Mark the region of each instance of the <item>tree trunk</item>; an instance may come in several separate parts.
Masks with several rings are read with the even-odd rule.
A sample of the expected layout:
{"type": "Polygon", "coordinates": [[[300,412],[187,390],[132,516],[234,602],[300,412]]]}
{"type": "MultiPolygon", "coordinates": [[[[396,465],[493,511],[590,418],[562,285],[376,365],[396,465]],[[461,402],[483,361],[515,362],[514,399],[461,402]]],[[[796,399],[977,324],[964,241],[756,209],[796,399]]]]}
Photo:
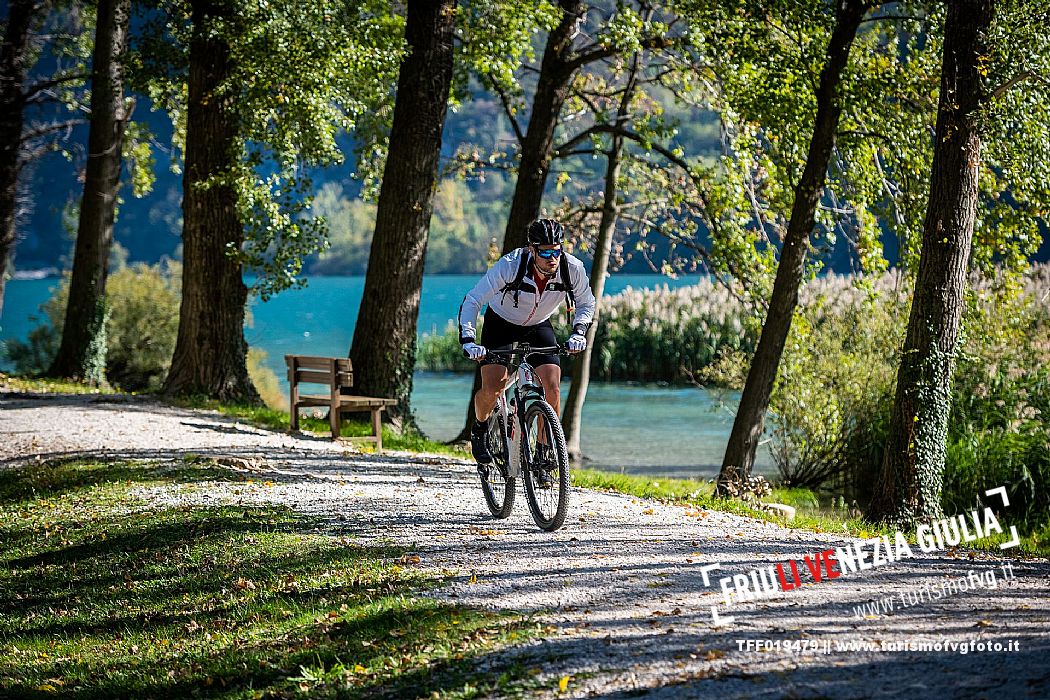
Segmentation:
{"type": "Polygon", "coordinates": [[[32,27],[39,17],[40,7],[32,0],[10,0],[2,47],[0,47],[0,312],[2,312],[8,270],[12,262],[17,238],[17,208],[20,147],[24,118],[24,86],[29,60],[29,41],[32,27]]]}
{"type": "Polygon", "coordinates": [[[616,181],[619,175],[623,142],[623,136],[614,135],[607,165],[603,206],[590,279],[590,284],[596,298],[594,318],[586,333],[587,343],[586,349],[574,357],[571,385],[563,413],[563,426],[570,459],[577,462],[583,458],[581,446],[582,412],[589,385],[591,358],[599,319],[614,231],[619,211],[616,201],[616,181]]]}
{"type": "MultiPolygon", "coordinates": [[[[578,462],[583,456],[581,446],[582,414],[589,383],[591,358],[599,319],[611,250],[619,209],[617,203],[618,183],[624,139],[620,134],[614,134],[608,156],[604,186],[602,215],[600,221],[590,282],[596,301],[594,317],[586,335],[587,341],[586,349],[575,357],[571,385],[562,420],[570,459],[578,462]]],[[[615,124],[619,127],[625,127],[629,117],[629,107],[636,85],[639,56],[635,52],[631,58],[631,64],[618,109],[615,124]]]]}
{"type": "MultiPolygon", "coordinates": [[[[559,0],[559,5],[564,13],[560,22],[549,34],[542,59],[531,113],[522,144],[517,178],[507,222],[502,250],[502,256],[525,245],[528,224],[538,218],[551,162],[554,134],[563,104],[569,92],[574,71],[568,66],[573,54],[572,46],[577,24],[586,9],[581,0],[559,0]]],[[[480,370],[476,370],[472,389],[467,403],[464,428],[451,442],[464,442],[470,440],[470,431],[475,419],[473,397],[480,388],[480,370]]]]}
{"type": "Polygon", "coordinates": [[[229,402],[261,403],[246,369],[247,346],[243,332],[247,288],[243,282],[241,264],[227,253],[228,249],[239,250],[243,242],[243,226],[237,210],[237,195],[232,185],[220,179],[231,171],[239,158],[239,121],[235,96],[226,85],[232,70],[230,48],[218,26],[237,19],[227,4],[195,0],[192,4],[192,36],[190,45],[183,209],[183,271],[179,329],[171,366],[163,391],[169,395],[201,395],[229,402]]]}
{"type": "Polygon", "coordinates": [[[816,208],[824,188],[828,161],[833,150],[835,134],[841,111],[841,102],[838,90],[856,32],[866,10],[866,3],[860,0],[839,0],[836,4],[836,23],[830,39],[816,94],[817,109],[812,136],[802,177],[795,189],[793,206],[779,262],[770,304],[755,355],[751,364],[717,481],[717,493],[724,496],[729,494],[731,484],[745,482],[752,469],[778,367],[796,307],[816,208]]]}
{"type": "Polygon", "coordinates": [[[49,370],[49,376],[75,378],[99,385],[104,379],[106,352],[105,321],[105,290],[109,252],[111,247],[116,200],[120,182],[123,138],[128,115],[124,94],[124,55],[126,51],[131,0],[100,0],[98,5],[95,43],[92,62],[92,87],[88,158],[69,296],[60,348],[49,370]]]}
{"type": "Polygon", "coordinates": [[[421,0],[407,4],[406,39],[410,52],[401,64],[389,150],[379,197],[376,222],[363,295],[350,351],[355,373],[355,393],[397,399],[391,415],[414,427],[410,404],[416,344],[417,323],[425,257],[437,178],[442,134],[453,70],[453,34],[456,0],[421,0]]]}
{"type": "Polygon", "coordinates": [[[517,178],[505,233],[502,255],[526,244],[527,225],[538,217],[551,161],[554,132],[558,122],[561,109],[569,93],[574,72],[568,64],[573,55],[572,45],[577,23],[584,13],[584,4],[578,0],[560,0],[558,4],[564,13],[560,23],[549,33],[541,64],[532,109],[521,151],[517,178]]]}
{"type": "Polygon", "coordinates": [[[977,117],[983,96],[977,60],[990,54],[985,38],[994,14],[993,0],[962,0],[949,4],[944,31],[945,40],[934,155],[919,267],[891,417],[890,432],[879,480],[870,510],[872,516],[906,526],[918,519],[934,519],[942,516],[941,495],[953,372],[978,195],[978,173],[981,160],[981,136],[977,117]]]}

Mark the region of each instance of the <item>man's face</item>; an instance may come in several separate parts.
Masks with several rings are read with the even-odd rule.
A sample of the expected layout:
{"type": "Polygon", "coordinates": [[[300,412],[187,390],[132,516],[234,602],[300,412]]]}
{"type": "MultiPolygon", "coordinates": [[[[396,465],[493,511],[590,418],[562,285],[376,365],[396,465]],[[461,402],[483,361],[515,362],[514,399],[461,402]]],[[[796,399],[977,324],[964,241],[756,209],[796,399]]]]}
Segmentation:
{"type": "Polygon", "coordinates": [[[546,245],[536,246],[532,246],[535,264],[538,270],[548,275],[553,273],[559,265],[561,252],[561,247],[557,245],[546,245]]]}

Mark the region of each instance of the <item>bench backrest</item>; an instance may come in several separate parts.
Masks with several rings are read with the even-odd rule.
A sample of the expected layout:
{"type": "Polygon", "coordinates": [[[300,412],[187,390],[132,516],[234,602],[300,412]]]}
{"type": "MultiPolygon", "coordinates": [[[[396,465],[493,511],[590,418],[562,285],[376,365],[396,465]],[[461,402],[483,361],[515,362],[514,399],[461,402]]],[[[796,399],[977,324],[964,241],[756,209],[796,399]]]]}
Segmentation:
{"type": "Polygon", "coordinates": [[[347,358],[340,358],[296,355],[285,355],[285,359],[288,370],[288,384],[293,387],[303,383],[322,384],[332,387],[353,387],[353,376],[351,360],[347,358]]]}

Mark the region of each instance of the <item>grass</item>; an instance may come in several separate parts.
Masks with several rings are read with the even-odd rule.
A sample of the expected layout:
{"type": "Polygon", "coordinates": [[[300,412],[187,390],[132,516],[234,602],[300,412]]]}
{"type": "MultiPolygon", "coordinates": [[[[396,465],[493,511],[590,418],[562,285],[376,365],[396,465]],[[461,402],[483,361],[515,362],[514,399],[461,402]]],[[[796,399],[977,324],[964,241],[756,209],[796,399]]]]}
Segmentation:
{"type": "Polygon", "coordinates": [[[108,388],[93,387],[83,383],[64,380],[19,377],[0,372],[0,390],[25,393],[53,393],[76,394],[110,394],[117,393],[108,388]]]}
{"type": "MultiPolygon", "coordinates": [[[[872,523],[846,509],[822,505],[816,495],[808,489],[790,488],[775,488],[763,501],[796,507],[796,517],[789,523],[783,523],[779,517],[737,500],[716,498],[714,494],[714,486],[710,481],[669,478],[657,478],[584,469],[573,469],[572,474],[574,486],[621,493],[637,497],[725,512],[767,520],[775,520],[789,527],[817,532],[842,532],[852,537],[865,538],[888,535],[892,538],[895,530],[888,526],[872,523]]],[[[1008,550],[1011,555],[1050,556],[1050,519],[1044,525],[1022,535],[1020,546],[1008,550]]],[[[1002,553],[998,545],[1010,539],[1009,522],[1002,521],[1006,532],[971,543],[970,547],[995,553],[1002,553]]],[[[908,539],[915,543],[914,533],[908,539]]]]}
{"type": "MultiPolygon", "coordinates": [[[[0,488],[0,696],[45,697],[60,694],[81,698],[126,697],[179,698],[189,696],[220,698],[292,697],[307,692],[313,697],[356,697],[388,692],[463,698],[498,690],[526,674],[520,667],[478,678],[471,670],[479,659],[538,632],[521,617],[445,605],[417,596],[431,582],[414,568],[401,549],[359,546],[344,537],[316,533],[316,524],[280,506],[149,506],[135,490],[179,483],[183,489],[202,488],[205,482],[239,480],[235,474],[196,463],[156,464],[75,461],[46,464],[8,471],[0,488]]],[[[240,488],[266,488],[245,482],[240,488]]]]}

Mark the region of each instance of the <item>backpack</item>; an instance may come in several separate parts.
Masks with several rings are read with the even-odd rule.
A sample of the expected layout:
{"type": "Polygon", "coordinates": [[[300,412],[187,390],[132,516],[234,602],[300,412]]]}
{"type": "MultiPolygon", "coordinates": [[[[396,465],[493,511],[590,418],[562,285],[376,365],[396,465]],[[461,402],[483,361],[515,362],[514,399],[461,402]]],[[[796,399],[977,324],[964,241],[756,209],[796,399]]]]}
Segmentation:
{"type": "MultiPolygon", "coordinates": [[[[563,252],[560,260],[559,267],[561,282],[548,282],[547,288],[553,291],[565,291],[567,311],[570,319],[575,310],[575,299],[567,258],[567,254],[563,252]]],[[[519,294],[524,286],[524,281],[528,273],[531,256],[525,248],[520,258],[518,268],[514,279],[501,289],[504,301],[508,293],[513,292],[514,308],[518,307],[519,294]]]]}

